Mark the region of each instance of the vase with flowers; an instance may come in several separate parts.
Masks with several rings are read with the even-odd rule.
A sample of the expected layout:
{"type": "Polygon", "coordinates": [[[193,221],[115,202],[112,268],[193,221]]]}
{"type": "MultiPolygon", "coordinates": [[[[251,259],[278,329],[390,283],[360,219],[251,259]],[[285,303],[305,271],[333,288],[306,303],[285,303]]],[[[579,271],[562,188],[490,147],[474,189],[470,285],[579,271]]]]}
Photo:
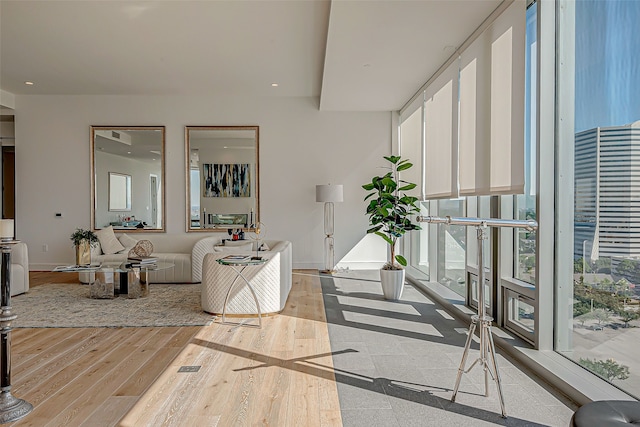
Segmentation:
{"type": "Polygon", "coordinates": [[[70,239],[75,247],[76,253],[76,258],[75,265],[82,266],[91,264],[91,245],[98,241],[97,235],[92,231],[78,228],[71,234],[70,239]]]}

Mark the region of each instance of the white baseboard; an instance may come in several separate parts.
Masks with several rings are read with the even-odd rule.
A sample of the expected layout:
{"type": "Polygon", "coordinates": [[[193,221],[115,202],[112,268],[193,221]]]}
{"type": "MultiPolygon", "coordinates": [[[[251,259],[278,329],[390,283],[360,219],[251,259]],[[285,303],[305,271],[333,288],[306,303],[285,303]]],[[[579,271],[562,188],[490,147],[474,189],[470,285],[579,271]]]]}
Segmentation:
{"type": "Polygon", "coordinates": [[[63,265],[67,265],[70,263],[34,263],[30,263],[29,266],[29,271],[51,271],[57,266],[63,265]]]}

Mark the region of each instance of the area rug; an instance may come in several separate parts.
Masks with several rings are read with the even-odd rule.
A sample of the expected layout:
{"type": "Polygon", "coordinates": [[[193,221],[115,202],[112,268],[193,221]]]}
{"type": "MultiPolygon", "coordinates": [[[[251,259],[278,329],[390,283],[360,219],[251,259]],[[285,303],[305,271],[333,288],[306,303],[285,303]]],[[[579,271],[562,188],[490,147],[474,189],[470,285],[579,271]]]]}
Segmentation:
{"type": "Polygon", "coordinates": [[[11,298],[12,311],[18,318],[10,324],[16,328],[114,327],[198,326],[211,324],[215,317],[202,311],[200,299],[200,284],[178,285],[150,284],[150,296],[144,298],[130,299],[125,296],[119,296],[113,299],[89,299],[89,286],[69,283],[39,285],[30,289],[28,293],[11,298]]]}

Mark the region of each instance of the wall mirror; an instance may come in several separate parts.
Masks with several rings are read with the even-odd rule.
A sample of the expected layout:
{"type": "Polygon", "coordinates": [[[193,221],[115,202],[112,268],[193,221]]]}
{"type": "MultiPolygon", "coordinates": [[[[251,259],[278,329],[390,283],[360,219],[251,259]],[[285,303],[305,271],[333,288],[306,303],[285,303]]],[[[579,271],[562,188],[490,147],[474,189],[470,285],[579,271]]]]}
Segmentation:
{"type": "Polygon", "coordinates": [[[137,126],[133,127],[91,126],[92,200],[91,218],[93,230],[105,228],[111,225],[114,229],[128,232],[141,231],[145,232],[164,231],[165,216],[165,187],[164,176],[165,128],[161,126],[137,126]]]}
{"type": "Polygon", "coordinates": [[[185,130],[187,199],[186,216],[187,231],[227,231],[231,229],[251,229],[259,220],[259,126],[187,126],[185,130]]]}

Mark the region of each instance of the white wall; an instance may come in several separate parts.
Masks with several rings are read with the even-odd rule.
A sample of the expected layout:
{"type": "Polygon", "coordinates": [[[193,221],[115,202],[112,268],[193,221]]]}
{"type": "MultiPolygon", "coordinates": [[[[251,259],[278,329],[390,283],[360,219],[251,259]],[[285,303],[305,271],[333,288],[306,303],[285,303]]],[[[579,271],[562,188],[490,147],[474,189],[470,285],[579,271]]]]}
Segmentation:
{"type": "Polygon", "coordinates": [[[15,96],[16,167],[16,215],[17,237],[28,244],[32,270],[73,261],[73,251],[69,237],[75,227],[90,227],[90,125],[166,125],[166,169],[167,195],[166,230],[178,243],[205,237],[208,233],[185,233],[186,209],[184,125],[260,125],[260,220],[266,224],[266,239],[289,239],[293,244],[294,268],[319,268],[323,262],[323,205],[315,202],[315,185],[329,183],[344,184],[344,202],[336,206],[336,262],[364,237],[367,227],[363,198],[366,193],[361,187],[374,174],[378,174],[382,156],[391,153],[391,120],[389,112],[319,112],[317,98],[256,98],[185,96],[15,96]],[[55,218],[55,212],[63,212],[62,218],[55,218]],[[46,243],[48,252],[42,250],[46,243]]]}

